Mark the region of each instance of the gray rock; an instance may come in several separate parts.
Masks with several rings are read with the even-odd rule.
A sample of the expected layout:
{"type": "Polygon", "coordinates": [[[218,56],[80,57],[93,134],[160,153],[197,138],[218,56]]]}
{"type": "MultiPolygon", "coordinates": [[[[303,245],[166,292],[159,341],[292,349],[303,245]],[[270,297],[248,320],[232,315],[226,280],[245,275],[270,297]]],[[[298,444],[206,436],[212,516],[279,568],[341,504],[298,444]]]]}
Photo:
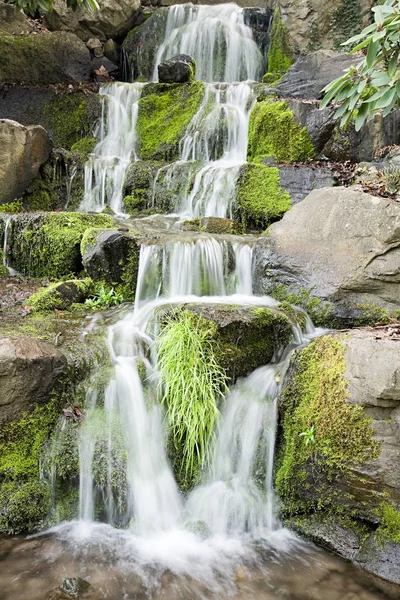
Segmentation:
{"type": "Polygon", "coordinates": [[[267,293],[275,284],[292,285],[298,288],[313,289],[313,294],[332,303],[339,318],[352,320],[360,314],[360,305],[367,303],[377,304],[391,309],[400,307],[400,205],[394,201],[369,195],[355,187],[346,188],[338,187],[316,190],[286,213],[281,221],[270,226],[266,237],[256,245],[256,272],[254,278],[257,293],[267,293]]]}
{"type": "Polygon", "coordinates": [[[0,34],[17,35],[23,34],[32,31],[33,27],[24,14],[20,11],[16,10],[13,4],[6,4],[0,0],[0,34]]]}
{"type": "Polygon", "coordinates": [[[101,42],[98,38],[90,38],[86,43],[86,47],[97,57],[102,57],[104,54],[103,50],[103,46],[101,42]]]}
{"type": "Polygon", "coordinates": [[[16,36],[0,36],[0,50],[1,56],[6,56],[7,60],[0,60],[0,83],[12,83],[40,85],[45,85],[68,82],[84,82],[90,80],[90,54],[84,43],[76,36],[71,33],[58,31],[54,33],[46,33],[38,35],[16,36]]]}
{"type": "Polygon", "coordinates": [[[288,102],[289,107],[293,112],[294,118],[297,122],[306,127],[312,141],[317,154],[321,153],[325,148],[325,146],[332,136],[335,126],[334,109],[330,107],[322,110],[318,109],[317,103],[312,103],[289,97],[288,102]]]}
{"type": "Polygon", "coordinates": [[[104,280],[114,285],[122,282],[125,268],[128,262],[135,264],[132,268],[131,276],[135,280],[137,276],[139,253],[139,245],[136,239],[127,232],[109,230],[111,231],[107,231],[99,232],[95,243],[88,246],[85,250],[82,261],[85,269],[91,278],[96,281],[104,280]]]}
{"type": "Polygon", "coordinates": [[[328,50],[319,50],[303,56],[300,56],[297,60],[290,68],[288,72],[276,86],[277,95],[285,97],[292,97],[306,99],[318,99],[322,97],[321,90],[329,83],[343,74],[343,71],[358,62],[353,56],[349,56],[345,54],[328,50]]]}
{"type": "Polygon", "coordinates": [[[184,83],[192,81],[195,79],[196,69],[196,64],[194,59],[187,55],[181,55],[175,56],[168,60],[158,65],[158,75],[160,83],[184,83]]]}
{"type": "Polygon", "coordinates": [[[10,337],[2,336],[0,340],[0,425],[18,419],[24,411],[28,410],[38,403],[45,403],[48,399],[60,376],[67,374],[67,359],[58,349],[46,342],[26,337],[10,337]]]}
{"type": "Polygon", "coordinates": [[[279,167],[280,185],[289,192],[293,206],[301,201],[315,189],[330,187],[334,185],[334,180],[332,170],[328,168],[319,167],[297,166],[288,165],[279,167]]]}
{"type": "Polygon", "coordinates": [[[103,41],[107,39],[125,35],[129,30],[137,24],[137,20],[139,16],[140,0],[102,0],[99,10],[83,9],[79,8],[75,11],[66,7],[66,3],[61,0],[56,0],[53,7],[52,11],[47,13],[43,16],[44,22],[50,30],[61,30],[73,33],[86,42],[89,38],[96,37],[103,41]]]}
{"type": "Polygon", "coordinates": [[[108,57],[102,56],[104,57],[94,57],[92,60],[91,67],[92,65],[92,71],[94,72],[104,67],[109,74],[111,74],[115,73],[118,69],[118,65],[117,65],[107,58],[108,57]]]}
{"type": "Polygon", "coordinates": [[[115,64],[119,64],[120,56],[120,49],[118,45],[114,40],[110,39],[108,39],[105,43],[103,48],[104,52],[104,55],[115,64]]]}
{"type": "Polygon", "coordinates": [[[14,121],[5,119],[0,121],[0,204],[10,202],[23,194],[39,171],[39,169],[49,158],[52,146],[45,130],[40,126],[30,126],[26,127],[14,121]]]}

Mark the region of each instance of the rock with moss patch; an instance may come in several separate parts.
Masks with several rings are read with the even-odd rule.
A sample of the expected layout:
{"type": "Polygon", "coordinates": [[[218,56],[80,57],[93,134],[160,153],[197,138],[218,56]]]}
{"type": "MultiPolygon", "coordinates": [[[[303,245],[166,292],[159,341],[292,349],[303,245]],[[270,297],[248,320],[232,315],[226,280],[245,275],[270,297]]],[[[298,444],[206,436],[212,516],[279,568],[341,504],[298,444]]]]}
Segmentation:
{"type": "Polygon", "coordinates": [[[136,236],[129,232],[124,232],[112,230],[108,231],[99,230],[88,231],[89,238],[83,240],[82,248],[83,262],[85,269],[94,281],[104,281],[113,286],[117,285],[121,286],[120,290],[125,300],[134,300],[139,262],[139,256],[140,244],[136,236]]]}
{"type": "MultiPolygon", "coordinates": [[[[185,304],[181,309],[191,311],[207,321],[211,321],[215,329],[214,338],[214,349],[217,360],[226,372],[231,381],[248,374],[258,367],[270,362],[274,354],[287,345],[292,336],[292,328],[289,318],[283,313],[273,309],[262,307],[245,307],[234,305],[219,304],[215,305],[191,304],[185,304]]],[[[169,310],[176,310],[168,308],[161,311],[168,314],[169,310]]]]}
{"type": "Polygon", "coordinates": [[[89,296],[91,292],[93,281],[88,278],[83,280],[73,280],[54,283],[46,287],[41,289],[30,297],[27,301],[27,305],[31,308],[33,312],[44,312],[51,311],[56,309],[61,310],[65,310],[69,308],[74,304],[78,304],[84,302],[89,296]]]}
{"type": "Polygon", "coordinates": [[[399,568],[389,569],[390,554],[399,552],[400,527],[400,480],[397,467],[400,454],[399,417],[400,405],[400,390],[397,383],[400,348],[389,337],[377,341],[375,333],[360,330],[346,335],[324,336],[295,354],[280,398],[281,430],[278,440],[278,450],[276,484],[285,514],[290,516],[290,523],[298,530],[378,575],[396,582],[400,581],[399,568]]]}
{"type": "Polygon", "coordinates": [[[289,30],[287,26],[282,20],[278,5],[274,11],[271,30],[270,31],[268,53],[267,57],[268,71],[263,78],[263,82],[271,86],[276,84],[288,70],[294,59],[294,54],[289,30]]]}
{"type": "Polygon", "coordinates": [[[163,160],[170,161],[179,159],[179,143],[190,122],[198,110],[204,95],[204,85],[201,81],[182,84],[148,84],[144,89],[139,102],[137,126],[139,141],[139,154],[143,160],[163,160]]]}
{"type": "Polygon", "coordinates": [[[0,83],[11,83],[45,85],[67,82],[85,82],[90,80],[90,54],[84,43],[73,34],[59,31],[54,33],[45,33],[38,35],[19,36],[5,35],[0,36],[0,83]]]}
{"type": "Polygon", "coordinates": [[[315,152],[310,136],[306,128],[295,122],[293,113],[290,109],[287,102],[283,100],[276,101],[270,97],[255,104],[250,115],[248,149],[248,160],[260,163],[264,158],[274,158],[276,162],[291,162],[304,161],[314,156],[315,152]]]}
{"type": "Polygon", "coordinates": [[[270,226],[264,238],[258,242],[255,249],[256,266],[255,283],[255,293],[268,293],[278,284],[311,290],[313,295],[324,301],[328,301],[334,309],[333,315],[345,323],[352,323],[362,315],[364,305],[370,304],[393,310],[400,309],[399,248],[399,239],[400,208],[396,202],[366,194],[357,187],[332,187],[314,191],[306,198],[286,213],[281,221],[270,226]]]}
{"type": "Polygon", "coordinates": [[[22,273],[40,277],[45,276],[59,279],[68,275],[77,274],[83,270],[80,244],[85,231],[94,227],[112,227],[113,219],[106,215],[94,215],[75,213],[58,213],[22,214],[12,216],[9,249],[9,264],[22,273]]]}
{"type": "Polygon", "coordinates": [[[0,204],[11,202],[22,195],[37,174],[41,166],[48,160],[51,150],[51,143],[45,130],[40,126],[32,126],[26,127],[14,121],[4,119],[0,121],[0,204]]]}
{"type": "Polygon", "coordinates": [[[196,63],[194,59],[188,55],[180,54],[169,59],[163,62],[158,65],[158,77],[160,83],[185,83],[194,81],[196,73],[196,63]]]}
{"type": "Polygon", "coordinates": [[[16,534],[35,531],[41,527],[46,523],[46,519],[51,503],[51,494],[49,486],[45,481],[33,481],[24,483],[11,482],[0,484],[0,532],[8,534],[16,534]]]}
{"type": "Polygon", "coordinates": [[[65,375],[67,371],[67,360],[55,347],[45,342],[27,337],[10,337],[2,336],[0,347],[0,420],[2,424],[17,418],[23,411],[27,410],[36,404],[45,402],[60,376],[65,375]]]}

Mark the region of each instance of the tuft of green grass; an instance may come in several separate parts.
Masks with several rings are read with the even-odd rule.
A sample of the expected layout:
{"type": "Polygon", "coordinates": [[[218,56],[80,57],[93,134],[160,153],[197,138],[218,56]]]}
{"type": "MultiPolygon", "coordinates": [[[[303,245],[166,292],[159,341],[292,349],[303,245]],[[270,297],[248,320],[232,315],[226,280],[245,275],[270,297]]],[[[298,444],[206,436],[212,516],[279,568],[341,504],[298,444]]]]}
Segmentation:
{"type": "Polygon", "coordinates": [[[212,448],[216,425],[220,415],[218,405],[226,388],[226,374],[217,361],[214,353],[213,340],[215,333],[215,324],[188,311],[182,311],[171,314],[158,339],[158,367],[160,374],[160,389],[162,396],[162,402],[166,407],[175,447],[182,447],[182,468],[189,477],[207,462],[212,448]]]}

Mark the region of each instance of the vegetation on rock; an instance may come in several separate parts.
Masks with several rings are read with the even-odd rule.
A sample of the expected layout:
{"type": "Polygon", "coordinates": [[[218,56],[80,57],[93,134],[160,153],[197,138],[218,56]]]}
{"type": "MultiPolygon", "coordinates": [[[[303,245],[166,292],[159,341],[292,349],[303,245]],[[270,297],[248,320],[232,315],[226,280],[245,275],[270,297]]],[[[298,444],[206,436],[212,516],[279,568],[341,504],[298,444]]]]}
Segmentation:
{"type": "Polygon", "coordinates": [[[93,281],[89,278],[82,280],[75,279],[68,281],[52,283],[46,287],[41,288],[27,300],[27,305],[31,308],[32,312],[49,312],[57,309],[62,310],[70,307],[72,304],[81,302],[88,297],[93,287],[93,281]]]}
{"type": "Polygon", "coordinates": [[[318,327],[333,327],[335,324],[332,319],[332,306],[328,303],[322,302],[320,298],[313,296],[313,288],[309,290],[303,288],[298,290],[293,286],[288,287],[282,284],[276,284],[269,290],[269,294],[281,303],[287,303],[292,306],[297,306],[305,310],[313,322],[318,327]]]}
{"type": "Polygon", "coordinates": [[[290,194],[279,186],[280,181],[279,170],[273,167],[269,167],[259,164],[246,164],[241,169],[238,182],[235,212],[236,219],[241,222],[244,227],[262,229],[266,229],[269,224],[281,218],[286,211],[291,207],[290,194]]]}
{"type": "MultiPolygon", "coordinates": [[[[51,12],[54,5],[54,0],[7,0],[16,7],[16,9],[24,11],[27,15],[34,16],[37,11],[41,10],[45,12],[51,12]]],[[[79,8],[93,10],[97,10],[99,7],[97,0],[66,0],[67,6],[75,11],[79,8]]]]}
{"type": "Polygon", "coordinates": [[[188,84],[147,84],[139,102],[139,108],[137,126],[139,141],[139,154],[143,160],[173,160],[178,158],[179,142],[187,127],[197,111],[204,95],[204,85],[201,81],[188,84]]]}
{"type": "Polygon", "coordinates": [[[256,103],[251,112],[249,124],[248,161],[259,162],[266,158],[274,158],[276,162],[288,163],[289,162],[304,161],[314,156],[315,152],[310,136],[306,128],[294,122],[293,112],[289,109],[288,103],[283,100],[276,101],[270,97],[256,103]]]}
{"type": "Polygon", "coordinates": [[[82,154],[82,152],[90,152],[94,146],[93,127],[96,120],[100,115],[100,103],[98,97],[93,94],[86,95],[82,92],[74,92],[69,94],[60,94],[45,106],[43,112],[49,128],[53,133],[55,146],[66,149],[71,149],[82,154]]]}
{"type": "Polygon", "coordinates": [[[268,71],[263,78],[263,82],[271,86],[276,84],[288,70],[294,59],[294,55],[288,28],[281,18],[279,7],[276,7],[274,14],[272,26],[270,34],[270,39],[268,53],[268,71]]]}
{"type": "Polygon", "coordinates": [[[348,384],[344,376],[346,366],[345,351],[341,338],[333,336],[326,336],[318,339],[307,347],[297,352],[291,364],[291,371],[280,400],[283,413],[283,440],[279,449],[276,478],[276,488],[282,500],[284,512],[289,515],[331,508],[341,504],[340,510],[344,510],[347,495],[340,489],[353,468],[379,456],[379,443],[374,439],[370,419],[365,417],[363,406],[347,404],[348,384]]]}

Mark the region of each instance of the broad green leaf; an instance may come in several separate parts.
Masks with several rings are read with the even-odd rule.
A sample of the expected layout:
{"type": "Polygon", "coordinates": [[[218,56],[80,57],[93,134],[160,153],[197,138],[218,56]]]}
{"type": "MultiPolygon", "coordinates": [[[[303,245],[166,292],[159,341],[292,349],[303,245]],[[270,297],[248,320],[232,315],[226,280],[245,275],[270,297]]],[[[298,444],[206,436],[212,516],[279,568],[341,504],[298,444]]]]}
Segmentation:
{"type": "Polygon", "coordinates": [[[366,103],[362,104],[358,112],[355,123],[355,127],[356,131],[359,131],[364,123],[369,113],[368,106],[366,103]]]}
{"type": "Polygon", "coordinates": [[[391,104],[395,98],[396,96],[396,89],[397,88],[393,87],[389,89],[385,92],[385,93],[380,99],[376,101],[375,105],[375,109],[378,109],[385,108],[391,104]]]}
{"type": "Polygon", "coordinates": [[[371,42],[368,49],[366,60],[366,64],[368,68],[371,68],[375,60],[379,46],[378,42],[371,42]]]}

